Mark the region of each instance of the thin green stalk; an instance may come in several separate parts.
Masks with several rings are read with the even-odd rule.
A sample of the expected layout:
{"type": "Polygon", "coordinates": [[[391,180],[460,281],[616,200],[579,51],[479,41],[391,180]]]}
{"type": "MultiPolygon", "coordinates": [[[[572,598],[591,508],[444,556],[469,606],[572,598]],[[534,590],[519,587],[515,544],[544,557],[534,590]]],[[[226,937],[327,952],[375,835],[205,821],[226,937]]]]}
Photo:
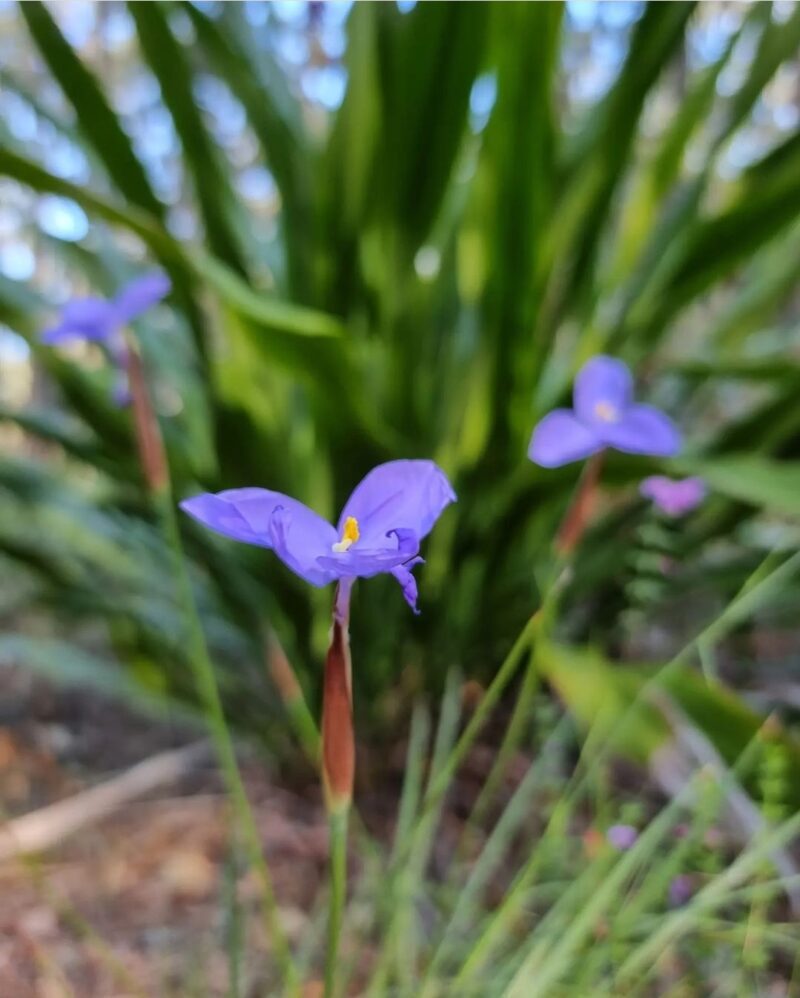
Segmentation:
{"type": "Polygon", "coordinates": [[[180,603],[184,613],[188,631],[190,659],[198,689],[206,711],[206,717],[226,787],[231,798],[250,861],[261,881],[266,928],[275,948],[275,955],[288,993],[299,994],[299,985],[289,946],[281,925],[271,875],[263,853],[258,829],[244,786],[230,733],[227,725],[214,669],[209,655],[187,568],[170,486],[166,485],[155,496],[165,536],[172,550],[180,603]]]}
{"type": "Polygon", "coordinates": [[[578,775],[572,777],[572,786],[567,789],[551,815],[537,845],[516,875],[510,888],[506,893],[501,903],[483,923],[478,938],[472,942],[468,958],[455,976],[454,985],[462,993],[467,988],[470,978],[485,964],[500,938],[507,939],[517,916],[543,863],[544,848],[566,823],[570,811],[581,792],[586,779],[586,773],[578,775]]]}
{"type": "MultiPolygon", "coordinates": [[[[419,989],[422,998],[431,998],[436,992],[437,975],[452,954],[454,941],[467,927],[471,918],[475,919],[479,912],[479,898],[513,839],[529,813],[536,793],[540,787],[544,764],[549,758],[554,748],[560,743],[568,719],[564,716],[550,735],[522,780],[492,830],[471,870],[464,886],[457,897],[454,907],[435,947],[419,989]]],[[[559,886],[559,894],[564,891],[559,886]]]]}
{"type": "Polygon", "coordinates": [[[474,805],[462,835],[462,842],[467,842],[476,827],[481,825],[505,775],[510,761],[522,741],[540,679],[535,662],[535,652],[532,652],[513,711],[489,773],[474,805]]]}
{"type": "Polygon", "coordinates": [[[339,946],[342,922],[346,898],[347,833],[349,808],[344,806],[329,813],[330,869],[331,878],[330,885],[328,931],[325,967],[325,998],[334,998],[336,991],[339,946]]]}
{"type": "MultiPolygon", "coordinates": [[[[527,622],[490,684],[461,736],[443,761],[432,767],[432,773],[418,814],[403,843],[396,844],[393,860],[395,867],[401,870],[408,863],[421,843],[425,842],[432,829],[430,819],[451,785],[453,778],[502,693],[513,677],[519,661],[532,638],[536,623],[535,614],[527,622]]],[[[373,974],[369,995],[381,994],[388,976],[390,963],[388,954],[385,950],[373,974]]],[[[395,914],[388,929],[392,939],[386,941],[385,946],[394,945],[399,922],[395,914]]]]}
{"type": "MultiPolygon", "coordinates": [[[[401,827],[398,823],[398,833],[392,855],[389,880],[384,891],[389,907],[389,920],[382,942],[381,953],[374,967],[366,994],[371,998],[380,998],[388,992],[393,970],[406,990],[413,986],[408,977],[409,970],[416,965],[418,953],[418,940],[415,933],[414,914],[440,813],[438,806],[434,806],[413,823],[409,802],[406,809],[407,818],[401,827]]],[[[454,742],[460,715],[459,699],[460,675],[452,670],[448,677],[437,727],[427,786],[434,782],[454,742]]],[[[416,774],[412,773],[411,778],[416,780],[416,774]]]]}
{"type": "MultiPolygon", "coordinates": [[[[617,725],[617,732],[631,719],[640,698],[681,663],[699,640],[716,641],[731,627],[740,622],[759,605],[764,594],[777,584],[783,583],[800,565],[800,553],[796,553],[773,570],[775,558],[770,554],[754,571],[730,605],[710,624],[641,687],[635,703],[627,707],[617,725]]],[[[465,985],[476,968],[484,962],[492,947],[499,930],[511,920],[538,869],[540,849],[535,849],[498,909],[484,927],[480,937],[472,946],[470,956],[456,977],[456,986],[465,985]]],[[[542,843],[557,824],[556,819],[568,802],[574,799],[590,777],[606,758],[609,748],[606,729],[602,725],[597,736],[590,732],[584,744],[574,778],[574,784],[552,816],[542,837],[542,843]]],[[[528,624],[535,623],[535,616],[528,624]]],[[[524,630],[517,644],[521,643],[524,630]]]]}
{"type": "MultiPolygon", "coordinates": [[[[591,933],[592,928],[613,903],[637,869],[649,861],[661,841],[673,825],[675,817],[691,794],[688,784],[684,792],[675,797],[653,820],[643,832],[633,847],[617,861],[576,914],[566,922],[565,929],[555,943],[541,944],[531,948],[504,994],[510,998],[532,998],[546,995],[550,987],[556,985],[591,933]]],[[[554,913],[561,902],[550,913],[554,913]]]]}
{"type": "Polygon", "coordinates": [[[58,895],[51,887],[38,859],[24,855],[21,860],[34,883],[35,888],[46,902],[56,911],[60,920],[78,937],[88,945],[97,962],[106,969],[120,989],[134,998],[146,998],[146,992],[134,978],[128,968],[112,947],[80,912],[66,899],[58,895]]]}
{"type": "Polygon", "coordinates": [[[282,700],[291,726],[305,754],[316,769],[320,763],[321,738],[317,725],[307,703],[302,687],[283,647],[274,633],[268,633],[264,641],[268,670],[282,700]]]}
{"type": "MultiPolygon", "coordinates": [[[[539,680],[534,646],[510,722],[505,731],[490,772],[476,801],[462,837],[462,842],[466,841],[475,826],[480,824],[506,771],[509,761],[520,744],[539,680]]],[[[558,609],[560,598],[568,578],[573,551],[588,524],[584,521],[578,525],[568,550],[557,552],[543,589],[544,595],[540,606],[534,617],[537,636],[546,635],[558,609]]],[[[556,535],[560,539],[567,532],[592,491],[596,490],[602,465],[602,453],[594,456],[583,468],[556,535]]]]}
{"type": "Polygon", "coordinates": [[[527,622],[480,701],[473,715],[459,739],[440,769],[436,778],[429,785],[418,820],[418,825],[444,796],[452,781],[453,777],[469,751],[491,712],[516,671],[519,661],[534,636],[536,625],[535,614],[527,622]]]}
{"type": "Polygon", "coordinates": [[[641,945],[631,952],[617,973],[617,979],[623,987],[628,980],[637,978],[656,962],[656,958],[683,935],[690,930],[699,915],[712,911],[725,901],[732,890],[757,869],[759,864],[771,853],[782,847],[800,832],[800,814],[795,814],[792,818],[762,836],[758,844],[741,854],[727,870],[699,892],[686,908],[682,909],[666,919],[641,945]]]}

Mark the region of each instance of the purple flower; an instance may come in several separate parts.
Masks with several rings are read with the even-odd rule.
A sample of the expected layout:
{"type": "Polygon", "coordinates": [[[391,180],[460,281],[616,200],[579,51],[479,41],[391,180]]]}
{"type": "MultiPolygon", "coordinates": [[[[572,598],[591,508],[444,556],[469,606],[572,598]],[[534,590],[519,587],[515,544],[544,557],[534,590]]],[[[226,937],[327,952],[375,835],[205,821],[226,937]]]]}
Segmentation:
{"type": "Polygon", "coordinates": [[[60,323],[46,330],[41,335],[41,341],[46,344],[55,344],[73,339],[81,339],[104,342],[123,326],[160,301],[169,293],[171,286],[169,279],[163,272],[156,271],[137,278],[125,285],[119,294],[111,300],[89,297],[70,301],[63,307],[60,323]]]}
{"type": "Polygon", "coordinates": [[[59,323],[43,332],[40,338],[43,343],[53,345],[71,340],[78,339],[102,343],[106,346],[118,375],[112,394],[116,405],[125,405],[131,400],[127,382],[127,349],[122,328],[149,308],[161,301],[170,291],[171,285],[167,276],[158,270],[132,280],[111,300],[90,297],[69,301],[62,310],[59,323]]]}
{"type": "Polygon", "coordinates": [[[681,480],[672,480],[664,476],[651,476],[642,481],[640,488],[640,492],[643,496],[652,500],[656,506],[669,516],[679,517],[684,515],[699,505],[706,496],[706,487],[704,481],[698,477],[691,477],[681,480]]]}
{"type": "Polygon", "coordinates": [[[535,428],[528,450],[528,457],[537,464],[550,468],[585,458],[608,447],[629,453],[666,457],[674,455],[680,447],[680,435],[674,423],[661,411],[649,405],[638,404],[633,401],[633,378],[627,366],[617,359],[600,355],[589,360],[576,377],[573,394],[574,409],[556,409],[544,417],[535,428]]]}
{"type": "Polygon", "coordinates": [[[418,556],[420,540],[427,535],[446,506],[457,499],[447,478],[434,462],[423,460],[397,460],[377,466],[363,479],[347,500],[336,528],[300,502],[283,494],[259,488],[232,489],[215,494],[204,494],[182,501],[181,508],[201,523],[232,539],[272,549],[293,572],[311,584],[319,587],[338,580],[348,595],[352,580],[389,572],[397,579],[410,606],[416,612],[417,586],[411,569],[423,560],[418,556]]]}
{"type": "Polygon", "coordinates": [[[625,824],[617,824],[609,827],[606,833],[607,840],[613,847],[619,851],[625,851],[631,848],[636,842],[638,838],[638,832],[636,828],[631,825],[625,824]]]}

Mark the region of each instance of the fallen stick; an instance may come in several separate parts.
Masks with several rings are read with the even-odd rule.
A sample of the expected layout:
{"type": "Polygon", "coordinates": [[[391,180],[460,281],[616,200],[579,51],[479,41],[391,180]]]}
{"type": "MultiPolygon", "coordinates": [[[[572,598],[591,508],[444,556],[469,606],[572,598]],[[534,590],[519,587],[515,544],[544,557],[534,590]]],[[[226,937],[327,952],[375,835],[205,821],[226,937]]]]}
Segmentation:
{"type": "Polygon", "coordinates": [[[0,863],[22,855],[44,851],[53,847],[81,829],[106,817],[122,805],[163,785],[175,781],[210,756],[209,744],[203,740],[180,749],[165,751],[140,762],[121,774],[71,797],[0,825],[0,863]]]}

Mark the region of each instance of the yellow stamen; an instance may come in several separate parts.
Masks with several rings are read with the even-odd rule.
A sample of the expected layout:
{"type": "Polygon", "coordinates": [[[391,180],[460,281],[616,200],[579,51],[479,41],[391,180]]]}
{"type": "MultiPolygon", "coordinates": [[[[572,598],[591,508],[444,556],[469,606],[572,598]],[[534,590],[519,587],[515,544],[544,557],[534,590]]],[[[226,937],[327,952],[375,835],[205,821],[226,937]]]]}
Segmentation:
{"type": "Polygon", "coordinates": [[[603,422],[613,423],[618,421],[619,415],[617,408],[608,402],[601,401],[595,404],[594,410],[595,416],[603,422]]]}
{"type": "Polygon", "coordinates": [[[333,551],[339,553],[346,552],[354,542],[358,541],[360,535],[358,522],[355,517],[350,516],[346,518],[344,526],[341,540],[332,546],[333,551]]]}

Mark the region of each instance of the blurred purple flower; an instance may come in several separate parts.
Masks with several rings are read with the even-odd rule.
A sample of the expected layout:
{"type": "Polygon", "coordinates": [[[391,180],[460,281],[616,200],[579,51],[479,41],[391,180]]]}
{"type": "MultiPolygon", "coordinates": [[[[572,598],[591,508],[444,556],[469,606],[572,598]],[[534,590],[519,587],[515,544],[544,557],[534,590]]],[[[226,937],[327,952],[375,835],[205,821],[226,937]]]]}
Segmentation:
{"type": "Polygon", "coordinates": [[[625,851],[631,848],[636,842],[638,838],[638,832],[636,828],[631,825],[625,824],[617,824],[609,827],[606,833],[607,840],[613,847],[619,851],[625,851]]]}
{"type": "Polygon", "coordinates": [[[691,898],[693,891],[693,887],[692,878],[687,874],[680,874],[673,878],[670,883],[668,892],[670,905],[677,907],[683,905],[691,898]]]}
{"type": "Polygon", "coordinates": [[[123,326],[160,301],[169,293],[171,286],[169,279],[163,272],[155,271],[134,279],[124,286],[118,295],[111,300],[89,297],[70,301],[63,307],[60,323],[41,333],[41,342],[51,345],[74,339],[81,339],[103,342],[123,326]]]}
{"type": "Polygon", "coordinates": [[[681,517],[702,503],[706,495],[706,487],[704,481],[698,477],[691,477],[681,480],[672,480],[664,476],[657,475],[646,478],[640,485],[640,493],[645,497],[651,499],[658,508],[671,517],[681,517]]]}
{"type": "Polygon", "coordinates": [[[352,580],[389,572],[399,581],[406,601],[416,613],[417,585],[411,569],[424,560],[418,556],[420,540],[427,535],[446,506],[457,499],[447,478],[434,462],[423,460],[397,460],[377,466],[363,479],[347,500],[336,528],[300,502],[283,494],[259,488],[243,488],[196,496],[180,503],[182,509],[201,523],[230,538],[274,550],[278,557],[301,578],[317,587],[341,580],[342,603],[346,605],[352,580]]]}
{"type": "Polygon", "coordinates": [[[118,373],[112,395],[115,404],[122,406],[129,404],[130,396],[127,379],[127,350],[123,330],[124,326],[149,308],[161,301],[171,290],[170,280],[163,272],[155,271],[134,279],[124,286],[117,296],[111,300],[89,297],[70,301],[63,307],[59,323],[43,332],[40,338],[43,343],[53,345],[71,340],[80,339],[104,344],[118,373]]]}
{"type": "Polygon", "coordinates": [[[627,366],[616,358],[600,355],[589,360],[577,375],[573,392],[574,409],[559,408],[549,413],[535,427],[528,450],[529,459],[541,466],[551,468],[585,458],[608,447],[629,453],[666,457],[674,455],[680,447],[680,435],[672,420],[655,407],[635,403],[633,399],[633,378],[627,366]]]}

